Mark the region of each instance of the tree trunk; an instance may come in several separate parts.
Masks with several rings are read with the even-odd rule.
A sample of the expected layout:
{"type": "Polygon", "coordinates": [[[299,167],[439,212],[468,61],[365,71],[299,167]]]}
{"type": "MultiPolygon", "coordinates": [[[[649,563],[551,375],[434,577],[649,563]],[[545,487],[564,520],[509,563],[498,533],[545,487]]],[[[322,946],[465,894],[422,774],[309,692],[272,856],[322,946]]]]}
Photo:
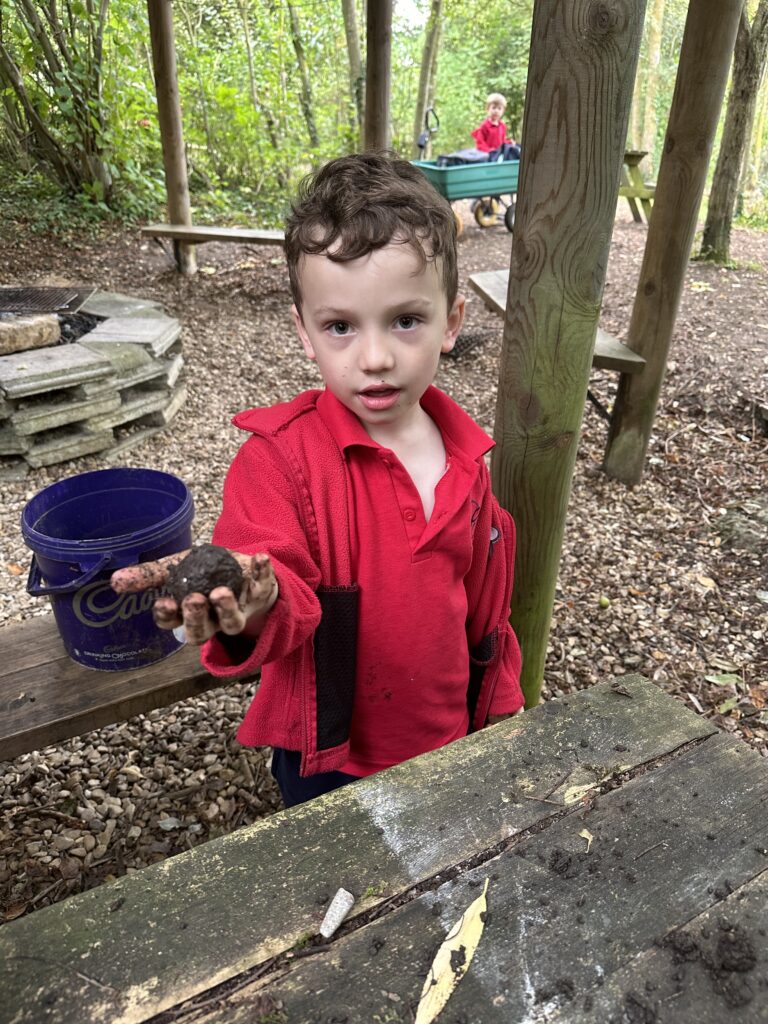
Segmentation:
{"type": "Polygon", "coordinates": [[[308,68],[305,56],[298,17],[294,5],[288,1],[287,5],[290,18],[292,39],[299,69],[301,82],[300,101],[311,145],[316,149],[319,145],[319,138],[314,118],[312,95],[308,68]]]}
{"type": "Polygon", "coordinates": [[[342,0],[342,8],[349,65],[350,90],[355,112],[358,135],[363,125],[365,84],[361,52],[360,39],[356,13],[355,0],[342,0]]]}
{"type": "Polygon", "coordinates": [[[700,258],[720,263],[728,263],[730,256],[730,235],[742,163],[755,113],[757,94],[768,51],[768,0],[761,0],[750,29],[746,11],[742,11],[735,47],[732,79],[720,149],[713,179],[701,249],[700,258]]]}
{"type": "Polygon", "coordinates": [[[366,44],[366,80],[364,134],[364,149],[369,150],[387,150],[390,145],[390,92],[391,70],[392,0],[368,0],[367,9],[366,44]]]}
{"type": "Polygon", "coordinates": [[[494,492],[516,520],[518,539],[511,619],[523,653],[522,683],[528,707],[537,703],[543,676],[566,515],[598,321],[636,65],[642,31],[644,2],[598,3],[593,0],[535,0],[522,139],[522,160],[499,380],[492,468],[494,492]]]}
{"type": "Polygon", "coordinates": [[[654,173],[657,128],[656,97],[658,89],[659,69],[665,0],[653,0],[649,15],[647,65],[645,83],[644,111],[641,149],[647,151],[646,166],[647,174],[652,177],[654,173]]]}
{"type": "Polygon", "coordinates": [[[414,119],[413,140],[413,156],[417,158],[420,154],[418,142],[421,133],[424,127],[424,118],[428,103],[430,85],[436,60],[437,48],[439,42],[442,7],[442,0],[432,0],[430,13],[427,25],[422,55],[414,119]]]}
{"type": "Polygon", "coordinates": [[[657,181],[655,198],[628,336],[628,346],[647,361],[642,373],[622,374],[612,416],[603,468],[607,475],[630,485],[640,482],[663,379],[711,153],[728,76],[729,65],[743,0],[690,0],[672,104],[657,181]]]}

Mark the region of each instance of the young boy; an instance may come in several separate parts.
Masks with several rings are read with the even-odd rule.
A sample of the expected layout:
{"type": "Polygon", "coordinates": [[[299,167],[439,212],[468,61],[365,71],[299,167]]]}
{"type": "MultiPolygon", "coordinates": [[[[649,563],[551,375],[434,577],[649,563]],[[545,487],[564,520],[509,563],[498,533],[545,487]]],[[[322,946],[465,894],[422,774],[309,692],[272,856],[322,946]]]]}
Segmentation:
{"type": "MultiPolygon", "coordinates": [[[[431,385],[442,353],[452,349],[464,318],[464,298],[458,292],[455,221],[450,207],[411,164],[374,153],[333,159],[305,183],[286,227],[286,253],[293,299],[292,316],[306,356],[316,361],[326,389],[301,393],[288,403],[241,413],[233,422],[251,434],[236,456],[225,481],[222,511],[212,541],[234,551],[248,571],[242,596],[225,588],[186,597],[179,608],[169,596],[155,601],[155,620],[165,629],[184,624],[188,641],[202,645],[201,662],[212,673],[226,677],[263,667],[261,683],[237,736],[241,744],[273,746],[272,768],[287,807],[442,745],[521,710],[519,647],[508,622],[514,555],[513,522],[493,498],[484,457],[493,442],[450,398],[431,385]]],[[[137,589],[163,581],[165,570],[125,569],[112,576],[115,589],[137,589]]]]}
{"type": "MultiPolygon", "coordinates": [[[[505,144],[516,149],[515,158],[519,157],[519,149],[514,139],[507,140],[506,127],[502,119],[506,105],[506,98],[501,93],[491,93],[488,97],[486,103],[486,118],[479,127],[471,133],[476,143],[476,148],[482,152],[489,153],[501,153],[505,144]]],[[[506,159],[507,151],[504,151],[506,159]]]]}

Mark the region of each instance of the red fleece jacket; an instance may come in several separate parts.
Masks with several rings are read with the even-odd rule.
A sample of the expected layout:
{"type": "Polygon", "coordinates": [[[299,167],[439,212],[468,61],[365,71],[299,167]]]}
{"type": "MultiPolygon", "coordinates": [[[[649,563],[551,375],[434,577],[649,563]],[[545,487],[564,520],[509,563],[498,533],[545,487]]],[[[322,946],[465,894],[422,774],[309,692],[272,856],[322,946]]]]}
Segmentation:
{"type": "MultiPolygon", "coordinates": [[[[251,654],[237,664],[216,637],[202,648],[202,663],[212,673],[226,677],[263,667],[261,684],[237,736],[245,745],[271,745],[302,751],[302,775],[341,769],[348,759],[353,687],[346,689],[339,683],[339,658],[332,657],[329,674],[327,653],[318,649],[319,624],[333,619],[337,653],[355,649],[355,628],[333,610],[335,600],[355,597],[356,582],[352,577],[346,467],[343,456],[317,402],[322,392],[305,392],[289,403],[242,413],[233,422],[256,435],[241,446],[225,481],[223,512],[213,534],[215,542],[245,553],[264,551],[270,555],[279,583],[279,597],[251,654]]],[[[468,607],[467,640],[470,651],[469,688],[474,690],[471,729],[483,726],[489,713],[508,713],[524,705],[519,685],[520,653],[508,620],[514,558],[514,526],[492,496],[487,468],[480,456],[482,486],[475,530],[476,538],[489,538],[487,543],[476,542],[476,554],[465,579],[468,607]]],[[[426,399],[448,415],[467,415],[437,388],[430,388],[426,399]]]]}

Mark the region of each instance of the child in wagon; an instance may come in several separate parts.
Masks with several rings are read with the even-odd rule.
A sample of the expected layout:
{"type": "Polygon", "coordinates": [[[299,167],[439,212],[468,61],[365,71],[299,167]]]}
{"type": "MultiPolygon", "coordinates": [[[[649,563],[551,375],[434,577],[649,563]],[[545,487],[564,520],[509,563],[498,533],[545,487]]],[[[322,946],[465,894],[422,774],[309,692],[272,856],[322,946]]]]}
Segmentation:
{"type": "MultiPolygon", "coordinates": [[[[286,225],[286,251],[296,331],[307,357],[317,363],[325,388],[298,394],[292,401],[240,413],[233,422],[249,434],[229,469],[213,542],[235,551],[247,577],[240,595],[222,587],[176,601],[163,595],[155,601],[155,619],[162,628],[184,627],[188,642],[201,645],[201,662],[211,673],[225,677],[262,669],[260,686],[237,734],[241,744],[273,746],[272,769],[287,807],[440,746],[522,710],[519,645],[508,621],[514,558],[514,523],[494,498],[484,457],[494,442],[433,381],[441,353],[451,351],[462,324],[465,300],[458,290],[456,232],[452,209],[412,164],[375,153],[335,159],[306,181],[286,225]]],[[[117,571],[111,582],[120,592],[164,583],[168,561],[117,571]]]]}
{"type": "Polygon", "coordinates": [[[506,106],[506,99],[501,93],[493,92],[486,99],[486,119],[471,134],[479,151],[489,154],[489,159],[501,157],[505,159],[519,159],[520,149],[514,139],[507,139],[505,124],[502,119],[506,106]]]}

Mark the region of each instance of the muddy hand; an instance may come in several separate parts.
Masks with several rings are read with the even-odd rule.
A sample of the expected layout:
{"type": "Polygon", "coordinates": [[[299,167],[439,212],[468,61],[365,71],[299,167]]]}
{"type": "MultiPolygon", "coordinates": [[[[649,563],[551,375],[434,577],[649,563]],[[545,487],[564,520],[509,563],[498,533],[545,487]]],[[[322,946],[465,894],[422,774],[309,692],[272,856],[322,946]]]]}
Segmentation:
{"type": "Polygon", "coordinates": [[[218,629],[231,636],[243,632],[248,622],[259,632],[264,618],[276,601],[278,594],[278,584],[269,557],[264,554],[257,554],[249,557],[247,566],[243,564],[242,557],[233,552],[243,568],[244,582],[242,593],[238,600],[229,588],[223,587],[215,588],[208,597],[218,619],[218,629]]]}

